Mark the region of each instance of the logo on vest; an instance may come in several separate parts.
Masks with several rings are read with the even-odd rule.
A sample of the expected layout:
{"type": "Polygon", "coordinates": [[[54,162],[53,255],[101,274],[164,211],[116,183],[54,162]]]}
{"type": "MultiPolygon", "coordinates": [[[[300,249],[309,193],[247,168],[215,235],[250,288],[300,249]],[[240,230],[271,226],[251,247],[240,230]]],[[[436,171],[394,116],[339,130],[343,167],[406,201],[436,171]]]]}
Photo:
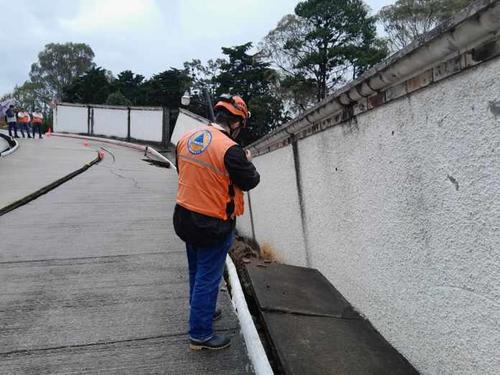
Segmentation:
{"type": "Polygon", "coordinates": [[[203,153],[208,147],[211,142],[212,138],[212,134],[207,130],[203,130],[195,133],[189,138],[188,143],[188,149],[190,153],[197,155],[203,153]]]}

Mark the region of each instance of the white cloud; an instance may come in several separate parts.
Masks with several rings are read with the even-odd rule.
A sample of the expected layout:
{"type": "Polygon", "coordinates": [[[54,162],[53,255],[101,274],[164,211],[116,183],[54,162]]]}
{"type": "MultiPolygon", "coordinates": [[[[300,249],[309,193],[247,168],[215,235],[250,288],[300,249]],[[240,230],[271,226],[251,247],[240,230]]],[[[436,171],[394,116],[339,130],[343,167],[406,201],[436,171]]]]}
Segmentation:
{"type": "MultiPolygon", "coordinates": [[[[94,51],[96,64],[116,73],[128,69],[148,77],[172,67],[182,67],[182,62],[194,59],[206,60],[221,57],[221,47],[238,45],[251,41],[257,44],[278,22],[285,14],[292,13],[299,0],[241,0],[234,2],[222,0],[16,0],[0,0],[0,7],[4,15],[0,29],[0,44],[2,48],[2,58],[0,66],[0,95],[12,90],[16,84],[21,84],[27,79],[31,64],[36,61],[37,55],[47,43],[83,42],[89,44],[94,51]],[[19,24],[18,14],[23,14],[23,25],[19,24]]],[[[373,9],[377,10],[393,0],[367,0],[373,9]]]]}
{"type": "Polygon", "coordinates": [[[154,0],[86,0],[80,2],[80,6],[74,18],[60,20],[61,26],[69,31],[77,33],[93,33],[103,31],[109,31],[118,32],[132,28],[144,27],[159,19],[159,13],[154,0]]]}

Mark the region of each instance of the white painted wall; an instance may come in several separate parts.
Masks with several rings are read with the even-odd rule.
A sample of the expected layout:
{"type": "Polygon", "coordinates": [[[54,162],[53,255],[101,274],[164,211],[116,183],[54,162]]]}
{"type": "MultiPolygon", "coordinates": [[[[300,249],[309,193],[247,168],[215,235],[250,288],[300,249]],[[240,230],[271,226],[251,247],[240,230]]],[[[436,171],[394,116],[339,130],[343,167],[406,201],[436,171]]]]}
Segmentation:
{"type": "Polygon", "coordinates": [[[153,141],[158,142],[162,142],[162,128],[163,110],[134,110],[132,109],[130,114],[131,122],[131,137],[136,139],[153,141]]]}
{"type": "Polygon", "coordinates": [[[88,110],[86,107],[66,106],[57,106],[57,110],[55,111],[54,122],[54,131],[60,132],[79,133],[87,133],[88,129],[88,110]]]}
{"type": "Polygon", "coordinates": [[[127,109],[94,108],[94,125],[93,129],[94,131],[94,135],[98,135],[113,136],[123,138],[127,137],[128,130],[127,126],[128,118],[128,113],[127,109]]]}
{"type": "Polygon", "coordinates": [[[171,138],[171,143],[176,145],[178,141],[184,133],[199,126],[208,124],[208,120],[202,118],[192,114],[186,112],[182,110],[179,113],[171,138]]]}
{"type": "MultiPolygon", "coordinates": [[[[303,185],[306,228],[306,239],[301,238],[300,214],[290,146],[254,159],[263,181],[251,194],[256,237],[259,242],[269,242],[278,249],[287,263],[303,265],[305,260],[304,242],[308,245],[312,267],[318,268],[340,291],[422,374],[443,375],[497,375],[500,368],[500,118],[491,104],[500,102],[500,59],[497,58],[373,110],[359,115],[356,122],[337,126],[299,141],[298,145],[303,185]]],[[[248,225],[249,220],[241,220],[238,226],[248,225]]]]}
{"type": "Polygon", "coordinates": [[[293,157],[292,147],[289,146],[255,159],[254,163],[261,176],[261,181],[257,187],[250,192],[255,235],[261,244],[268,243],[274,250],[282,262],[303,266],[307,265],[306,259],[305,242],[303,234],[293,157]]]}

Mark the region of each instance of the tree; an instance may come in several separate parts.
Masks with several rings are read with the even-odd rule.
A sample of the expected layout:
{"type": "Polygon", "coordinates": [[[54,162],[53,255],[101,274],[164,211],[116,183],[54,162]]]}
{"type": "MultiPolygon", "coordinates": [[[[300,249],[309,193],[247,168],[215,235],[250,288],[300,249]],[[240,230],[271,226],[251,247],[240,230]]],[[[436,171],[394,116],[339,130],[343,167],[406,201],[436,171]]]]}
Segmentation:
{"type": "Polygon", "coordinates": [[[144,91],[142,85],[144,81],[144,76],[138,74],[134,74],[131,70],[126,70],[118,74],[117,79],[113,81],[113,87],[114,93],[118,92],[132,103],[129,105],[139,105],[143,104],[144,100],[144,91]]]}
{"type": "Polygon", "coordinates": [[[95,67],[73,80],[71,84],[65,87],[62,94],[62,100],[66,102],[75,103],[81,103],[104,104],[112,91],[112,73],[100,67],[95,67]]]}
{"type": "Polygon", "coordinates": [[[376,38],[375,17],[368,17],[368,9],[362,0],[306,0],[298,4],[295,9],[295,15],[287,15],[281,20],[276,29],[272,30],[266,37],[264,41],[264,50],[273,63],[280,67],[286,78],[285,84],[289,87],[307,90],[297,97],[305,102],[299,104],[308,105],[310,90],[314,87],[314,100],[319,101],[327,96],[336,87],[345,81],[348,72],[354,78],[385,57],[387,52],[383,42],[376,38]]]}
{"type": "Polygon", "coordinates": [[[252,43],[247,43],[242,45],[229,48],[222,48],[223,54],[229,58],[220,67],[221,72],[215,79],[218,86],[216,92],[217,96],[225,93],[229,93],[242,96],[246,102],[252,114],[248,124],[248,128],[241,136],[241,140],[243,144],[249,144],[278,126],[287,120],[283,115],[283,108],[281,100],[274,93],[272,83],[279,79],[277,72],[271,68],[269,63],[263,61],[259,54],[252,55],[247,52],[252,48],[252,43]]]}
{"type": "Polygon", "coordinates": [[[185,91],[191,86],[191,80],[186,71],[173,68],[155,75],[144,83],[144,89],[145,105],[164,106],[171,108],[176,108],[180,106],[180,100],[185,91]]]}
{"type": "Polygon", "coordinates": [[[474,0],[397,0],[395,4],[383,7],[378,14],[378,18],[383,26],[386,33],[387,33],[390,45],[392,51],[396,51],[411,43],[415,39],[429,31],[440,23],[471,3],[474,0]]]}
{"type": "Polygon", "coordinates": [[[42,100],[49,102],[53,99],[60,99],[64,88],[71,84],[73,80],[95,66],[93,61],[94,53],[90,47],[83,43],[69,43],[61,44],[51,43],[46,45],[44,50],[38,54],[38,62],[31,65],[30,78],[32,83],[39,85],[42,89],[40,93],[42,100]]]}
{"type": "Polygon", "coordinates": [[[46,103],[40,99],[39,93],[41,89],[40,85],[29,81],[25,81],[21,86],[16,86],[13,91],[12,96],[16,101],[16,102],[19,107],[31,112],[37,109],[41,110],[43,112],[47,112],[48,108],[46,103]]]}
{"type": "Polygon", "coordinates": [[[106,104],[111,105],[127,106],[131,106],[132,102],[119,91],[116,91],[111,94],[110,94],[106,100],[106,104]]]}

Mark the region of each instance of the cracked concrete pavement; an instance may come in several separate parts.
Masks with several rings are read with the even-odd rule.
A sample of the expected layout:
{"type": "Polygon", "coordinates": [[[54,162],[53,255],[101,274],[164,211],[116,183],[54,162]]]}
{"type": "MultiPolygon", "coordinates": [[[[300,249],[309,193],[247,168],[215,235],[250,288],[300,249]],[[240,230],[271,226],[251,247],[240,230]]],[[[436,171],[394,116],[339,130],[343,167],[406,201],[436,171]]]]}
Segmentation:
{"type": "MultiPolygon", "coordinates": [[[[107,152],[102,162],[43,196],[0,217],[0,312],[0,374],[64,374],[68,373],[101,374],[245,374],[251,371],[236,317],[226,291],[221,292],[219,303],[223,310],[223,319],[216,323],[216,329],[234,336],[232,348],[219,352],[200,353],[189,351],[187,343],[188,294],[186,261],[183,244],[175,235],[171,223],[176,187],[175,171],[156,167],[144,162],[140,152],[106,144],[106,149],[113,153],[116,160],[107,152]]],[[[92,155],[87,152],[74,151],[75,140],[57,139],[61,155],[92,155]]],[[[100,145],[92,141],[89,150],[96,150],[100,145]]],[[[0,168],[0,176],[4,176],[4,170],[0,168]]]]}

